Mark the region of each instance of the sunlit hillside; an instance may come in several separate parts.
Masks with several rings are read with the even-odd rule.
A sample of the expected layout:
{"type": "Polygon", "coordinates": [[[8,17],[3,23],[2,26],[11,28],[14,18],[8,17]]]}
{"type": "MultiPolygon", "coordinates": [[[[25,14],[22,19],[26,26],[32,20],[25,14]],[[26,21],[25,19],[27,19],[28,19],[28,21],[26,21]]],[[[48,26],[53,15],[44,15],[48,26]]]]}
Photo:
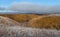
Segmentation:
{"type": "Polygon", "coordinates": [[[30,14],[9,14],[11,15],[7,14],[0,14],[0,16],[3,16],[8,17],[19,22],[27,22],[32,19],[35,18],[36,18],[40,15],[30,14]]]}
{"type": "Polygon", "coordinates": [[[56,15],[52,16],[54,15],[50,16],[46,15],[42,16],[34,14],[12,14],[8,15],[10,14],[3,15],[5,14],[0,14],[0,16],[8,17],[18,22],[23,23],[23,26],[26,26],[36,28],[40,28],[53,29],[60,29],[60,16],[54,16],[56,15]],[[28,22],[28,24],[27,24],[23,22],[28,22]]]}
{"type": "Polygon", "coordinates": [[[43,18],[40,17],[33,19],[29,22],[29,26],[32,27],[36,28],[40,28],[53,29],[60,29],[60,16],[49,16],[47,17],[41,17],[43,18]]]}

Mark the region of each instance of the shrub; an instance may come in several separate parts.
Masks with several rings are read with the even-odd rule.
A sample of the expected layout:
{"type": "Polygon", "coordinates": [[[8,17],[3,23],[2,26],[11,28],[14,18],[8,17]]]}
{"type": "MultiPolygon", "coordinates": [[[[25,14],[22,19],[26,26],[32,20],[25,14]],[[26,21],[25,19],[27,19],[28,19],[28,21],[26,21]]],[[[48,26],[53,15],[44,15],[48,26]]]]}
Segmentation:
{"type": "Polygon", "coordinates": [[[29,27],[40,28],[53,29],[60,29],[60,16],[45,16],[47,17],[43,17],[41,18],[39,17],[35,19],[35,18],[30,21],[29,23],[29,27]]]}

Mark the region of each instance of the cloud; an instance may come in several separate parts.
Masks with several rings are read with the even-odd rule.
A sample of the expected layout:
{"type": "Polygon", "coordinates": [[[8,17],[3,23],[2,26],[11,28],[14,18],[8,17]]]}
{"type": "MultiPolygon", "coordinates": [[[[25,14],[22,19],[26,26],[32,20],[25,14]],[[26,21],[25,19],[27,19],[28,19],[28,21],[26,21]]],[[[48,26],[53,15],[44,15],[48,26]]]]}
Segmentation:
{"type": "Polygon", "coordinates": [[[41,5],[36,4],[27,2],[14,2],[11,4],[12,5],[8,7],[8,10],[12,10],[19,11],[29,12],[33,11],[35,14],[35,12],[38,13],[42,12],[43,13],[60,13],[60,6],[59,5],[53,6],[41,5]]]}
{"type": "Polygon", "coordinates": [[[0,7],[0,10],[5,10],[5,8],[4,7],[0,7]]]}
{"type": "Polygon", "coordinates": [[[13,3],[12,3],[10,7],[7,9],[12,10],[22,11],[20,10],[28,11],[38,11],[43,12],[41,11],[45,12],[47,10],[48,6],[39,5],[32,3],[27,2],[23,2],[17,3],[19,2],[15,2],[13,3]]]}
{"type": "Polygon", "coordinates": [[[60,5],[56,5],[54,6],[53,6],[48,9],[50,13],[51,12],[60,13],[60,5]]]}

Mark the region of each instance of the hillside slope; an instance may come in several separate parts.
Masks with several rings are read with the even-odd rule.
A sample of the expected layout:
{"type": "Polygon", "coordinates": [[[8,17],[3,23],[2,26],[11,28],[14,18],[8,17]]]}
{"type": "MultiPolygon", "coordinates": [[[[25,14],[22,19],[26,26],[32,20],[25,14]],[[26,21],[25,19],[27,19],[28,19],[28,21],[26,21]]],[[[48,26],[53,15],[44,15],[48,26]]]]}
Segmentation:
{"type": "Polygon", "coordinates": [[[35,28],[40,28],[53,29],[60,29],[60,16],[43,16],[45,17],[41,17],[35,18],[29,21],[29,26],[35,28]]]}
{"type": "Polygon", "coordinates": [[[9,26],[18,25],[22,25],[20,23],[16,22],[16,21],[11,19],[7,17],[0,16],[0,24],[9,25],[9,26]]]}
{"type": "Polygon", "coordinates": [[[0,16],[8,17],[18,22],[27,22],[32,19],[35,18],[39,17],[37,16],[39,15],[31,14],[0,14],[0,16]]]}

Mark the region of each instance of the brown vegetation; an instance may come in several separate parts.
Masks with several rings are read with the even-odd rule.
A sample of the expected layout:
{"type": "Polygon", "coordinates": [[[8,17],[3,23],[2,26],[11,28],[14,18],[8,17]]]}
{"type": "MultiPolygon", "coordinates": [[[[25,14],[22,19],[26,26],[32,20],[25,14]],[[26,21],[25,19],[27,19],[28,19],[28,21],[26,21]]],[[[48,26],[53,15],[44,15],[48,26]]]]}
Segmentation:
{"type": "Polygon", "coordinates": [[[1,15],[0,13],[0,16],[3,16],[8,17],[14,20],[24,24],[25,27],[25,24],[27,25],[26,26],[36,28],[40,28],[53,29],[60,29],[60,16],[47,16],[49,15],[45,16],[41,16],[33,14],[12,14],[8,15],[10,14],[4,15],[5,14],[1,15]],[[23,23],[24,22],[30,22],[27,24],[28,23],[23,23]]]}
{"type": "Polygon", "coordinates": [[[3,16],[8,17],[16,21],[21,22],[26,22],[34,18],[37,18],[38,16],[39,15],[31,14],[0,14],[0,16],[3,16]]]}
{"type": "Polygon", "coordinates": [[[40,28],[53,29],[60,29],[60,16],[50,16],[46,17],[39,18],[41,17],[39,17],[35,19],[32,19],[29,23],[29,27],[40,28]]]}

